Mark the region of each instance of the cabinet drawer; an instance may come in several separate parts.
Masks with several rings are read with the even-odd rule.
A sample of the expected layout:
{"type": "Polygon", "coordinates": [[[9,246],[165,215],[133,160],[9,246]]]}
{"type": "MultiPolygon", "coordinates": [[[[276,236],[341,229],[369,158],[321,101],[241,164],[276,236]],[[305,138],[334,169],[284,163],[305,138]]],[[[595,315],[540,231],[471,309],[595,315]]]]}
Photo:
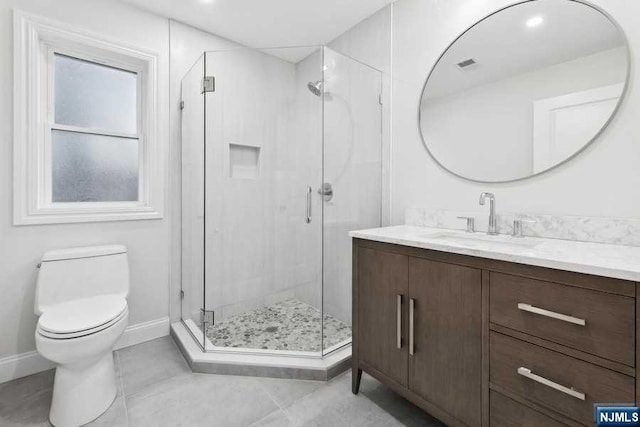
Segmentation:
{"type": "Polygon", "coordinates": [[[490,321],[494,323],[630,366],[634,366],[634,338],[635,302],[633,298],[609,294],[602,292],[493,272],[490,276],[490,321]]]}
{"type": "Polygon", "coordinates": [[[516,394],[585,424],[593,424],[593,404],[598,403],[633,403],[635,398],[634,391],[634,378],[507,336],[491,331],[490,340],[490,382],[516,394]]]}
{"type": "Polygon", "coordinates": [[[526,427],[538,427],[542,426],[549,427],[564,427],[566,425],[534,410],[494,391],[490,391],[490,427],[511,427],[515,426],[526,427]]]}

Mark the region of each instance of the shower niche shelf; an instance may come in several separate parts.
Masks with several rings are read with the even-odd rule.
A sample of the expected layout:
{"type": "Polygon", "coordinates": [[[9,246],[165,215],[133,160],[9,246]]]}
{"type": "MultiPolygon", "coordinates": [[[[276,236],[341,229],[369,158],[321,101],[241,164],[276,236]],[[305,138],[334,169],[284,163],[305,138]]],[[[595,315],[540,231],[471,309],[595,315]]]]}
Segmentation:
{"type": "Polygon", "coordinates": [[[260,176],[260,160],[261,148],[258,146],[246,145],[234,143],[229,143],[229,176],[233,179],[258,179],[260,176]]]}

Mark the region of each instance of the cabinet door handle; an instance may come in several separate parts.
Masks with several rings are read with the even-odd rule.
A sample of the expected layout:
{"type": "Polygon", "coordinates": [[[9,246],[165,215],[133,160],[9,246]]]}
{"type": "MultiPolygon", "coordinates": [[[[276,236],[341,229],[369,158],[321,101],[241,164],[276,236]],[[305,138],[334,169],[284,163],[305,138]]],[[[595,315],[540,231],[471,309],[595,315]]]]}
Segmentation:
{"type": "Polygon", "coordinates": [[[402,295],[398,294],[397,297],[396,312],[397,310],[396,327],[396,332],[397,336],[396,339],[396,343],[397,349],[402,349],[402,339],[401,335],[402,331],[402,295]]]}
{"type": "Polygon", "coordinates": [[[571,396],[577,399],[584,401],[585,399],[585,394],[577,391],[572,388],[566,387],[543,377],[535,374],[529,369],[525,367],[520,367],[516,370],[518,374],[530,379],[541,384],[571,396]]]}
{"type": "Polygon", "coordinates": [[[409,354],[413,356],[415,352],[414,347],[414,321],[415,301],[412,297],[409,300],[409,354]]]}
{"type": "Polygon", "coordinates": [[[579,318],[551,311],[533,306],[529,304],[521,303],[517,304],[518,309],[543,316],[563,321],[581,326],[585,326],[586,322],[584,319],[579,318]]]}

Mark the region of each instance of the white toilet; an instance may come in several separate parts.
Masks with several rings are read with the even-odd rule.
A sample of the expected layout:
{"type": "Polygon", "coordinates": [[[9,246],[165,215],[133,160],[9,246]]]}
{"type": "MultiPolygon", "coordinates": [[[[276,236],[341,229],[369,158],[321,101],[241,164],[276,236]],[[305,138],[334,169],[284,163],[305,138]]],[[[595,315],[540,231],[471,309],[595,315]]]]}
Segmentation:
{"type": "Polygon", "coordinates": [[[35,300],[35,313],[40,316],[35,334],[36,348],[42,356],[57,364],[50,415],[50,422],[56,427],[75,427],[88,423],[102,414],[114,401],[116,394],[116,382],[112,349],[128,324],[127,298],[129,293],[129,272],[126,247],[119,245],[67,249],[47,252],[43,256],[37,280],[35,300]]]}

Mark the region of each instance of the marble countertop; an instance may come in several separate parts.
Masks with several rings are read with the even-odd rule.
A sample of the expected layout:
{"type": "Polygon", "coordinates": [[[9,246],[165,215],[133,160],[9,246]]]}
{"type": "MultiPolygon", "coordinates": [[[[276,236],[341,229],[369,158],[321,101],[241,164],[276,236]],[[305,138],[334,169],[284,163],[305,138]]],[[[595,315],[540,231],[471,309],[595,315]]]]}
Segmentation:
{"type": "Polygon", "coordinates": [[[640,247],[531,237],[515,238],[507,235],[489,236],[482,232],[470,233],[454,230],[403,225],[364,230],[353,231],[349,233],[350,237],[400,245],[492,259],[608,277],[640,282],[640,247]]]}

